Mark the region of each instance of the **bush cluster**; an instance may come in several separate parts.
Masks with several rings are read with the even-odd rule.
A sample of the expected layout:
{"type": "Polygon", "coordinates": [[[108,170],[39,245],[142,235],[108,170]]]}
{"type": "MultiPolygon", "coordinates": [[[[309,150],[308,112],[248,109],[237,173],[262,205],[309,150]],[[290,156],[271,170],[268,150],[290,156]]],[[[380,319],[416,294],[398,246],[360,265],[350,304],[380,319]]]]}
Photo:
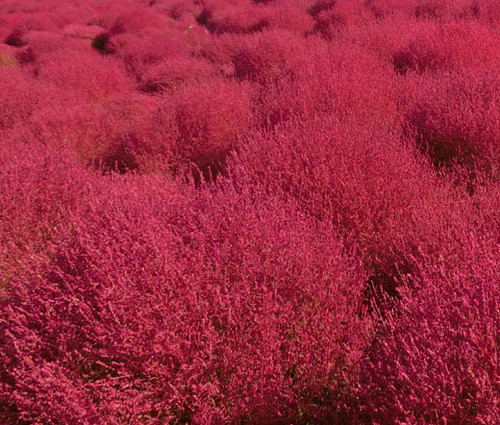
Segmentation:
{"type": "Polygon", "coordinates": [[[500,8],[494,0],[94,0],[68,1],[8,0],[0,2],[0,423],[16,425],[312,424],[355,425],[498,425],[500,421],[500,258],[500,8]]]}

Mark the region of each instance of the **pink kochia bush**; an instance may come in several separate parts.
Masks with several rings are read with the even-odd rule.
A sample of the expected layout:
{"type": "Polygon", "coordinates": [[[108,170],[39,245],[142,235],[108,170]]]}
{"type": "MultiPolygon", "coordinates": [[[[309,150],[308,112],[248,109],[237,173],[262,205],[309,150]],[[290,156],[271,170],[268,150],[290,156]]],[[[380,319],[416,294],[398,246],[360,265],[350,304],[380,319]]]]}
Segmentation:
{"type": "Polygon", "coordinates": [[[0,153],[0,266],[0,299],[5,299],[10,290],[13,279],[23,279],[32,272],[31,264],[44,256],[51,241],[58,239],[58,231],[68,214],[75,209],[85,199],[86,185],[94,178],[91,172],[78,166],[72,152],[58,147],[45,146],[32,142],[28,143],[2,143],[0,153]]]}
{"type": "Polygon", "coordinates": [[[254,115],[260,115],[261,123],[271,127],[289,120],[306,120],[317,117],[321,114],[329,115],[348,122],[358,121],[367,126],[373,124],[378,128],[395,129],[399,118],[394,96],[395,90],[395,83],[390,67],[366,50],[347,43],[340,43],[328,48],[317,40],[310,44],[314,47],[314,53],[309,54],[309,60],[289,72],[269,87],[263,89],[258,111],[254,115]]]}
{"type": "Polygon", "coordinates": [[[76,91],[80,97],[85,97],[97,100],[101,99],[111,94],[117,93],[125,91],[130,91],[132,83],[126,76],[123,68],[120,63],[110,58],[102,57],[91,51],[87,54],[81,53],[74,55],[66,51],[62,51],[59,53],[53,54],[48,57],[38,66],[37,75],[42,85],[49,83],[53,84],[67,91],[76,91]]]}
{"type": "Polygon", "coordinates": [[[333,39],[345,33],[349,32],[358,26],[362,27],[372,20],[373,16],[360,0],[336,0],[333,5],[332,2],[318,2],[315,8],[313,8],[314,12],[320,11],[315,16],[315,22],[314,31],[320,34],[327,39],[333,39]]]}
{"type": "Polygon", "coordinates": [[[147,35],[124,34],[120,34],[111,37],[105,46],[109,51],[122,60],[127,70],[133,75],[139,76],[150,67],[156,64],[180,55],[187,56],[187,47],[185,42],[182,38],[183,34],[178,34],[174,31],[156,31],[147,35]]]}
{"type": "Polygon", "coordinates": [[[1,395],[3,420],[48,423],[55,419],[61,424],[156,423],[183,422],[202,423],[280,423],[318,421],[340,421],[354,390],[359,360],[370,338],[370,319],[364,316],[362,305],[365,276],[360,264],[344,248],[333,227],[302,214],[294,204],[262,193],[258,187],[239,193],[229,185],[223,190],[195,190],[155,179],[112,178],[93,187],[95,197],[69,220],[71,224],[60,229],[58,241],[50,246],[47,259],[39,263],[32,277],[11,280],[9,297],[1,303],[1,395]]]}
{"type": "Polygon", "coordinates": [[[371,279],[392,292],[398,284],[402,273],[419,273],[421,256],[430,257],[432,263],[445,257],[449,267],[455,267],[459,259],[466,256],[457,240],[461,240],[463,228],[467,220],[453,189],[438,180],[429,164],[420,159],[409,143],[404,143],[379,130],[354,124],[348,124],[324,116],[299,124],[292,122],[275,130],[275,134],[268,138],[258,138],[241,147],[235,161],[234,179],[242,184],[257,180],[267,186],[269,191],[284,190],[299,201],[304,210],[322,220],[333,220],[354,245],[362,248],[365,264],[372,274],[371,279]]]}
{"type": "Polygon", "coordinates": [[[190,85],[197,85],[210,80],[218,74],[214,66],[206,60],[202,59],[184,56],[172,57],[152,66],[140,76],[141,81],[139,85],[142,91],[147,92],[171,92],[183,87],[190,85]]]}
{"type": "Polygon", "coordinates": [[[156,99],[144,96],[139,94],[122,96],[116,95],[98,103],[86,101],[73,102],[69,101],[40,108],[31,118],[28,137],[56,148],[70,148],[77,156],[81,163],[89,165],[102,165],[106,168],[122,171],[143,168],[143,163],[150,154],[154,154],[163,159],[168,155],[164,144],[158,143],[154,152],[151,148],[151,141],[152,135],[151,126],[152,114],[157,105],[156,99]]]}
{"type": "Polygon", "coordinates": [[[374,345],[366,371],[366,382],[362,383],[366,406],[373,423],[380,424],[394,423],[429,424],[494,424],[500,421],[499,393],[500,389],[498,347],[500,324],[500,292],[497,241],[478,241],[472,236],[468,242],[477,250],[482,251],[475,259],[475,263],[460,273],[448,275],[443,270],[440,276],[426,277],[420,282],[418,290],[403,290],[398,312],[385,320],[380,338],[374,345]],[[487,246],[479,248],[478,244],[487,246]]]}
{"type": "Polygon", "coordinates": [[[279,29],[275,30],[269,30],[247,37],[242,43],[235,55],[233,60],[236,76],[240,78],[256,82],[264,85],[269,84],[286,75],[308,60],[307,53],[310,48],[314,49],[316,46],[293,32],[279,29]]]}
{"type": "Polygon", "coordinates": [[[430,22],[418,28],[406,47],[397,52],[394,56],[394,64],[396,69],[401,72],[412,70],[418,72],[457,71],[463,67],[482,66],[480,65],[498,66],[500,58],[499,53],[499,39],[493,32],[486,27],[475,22],[464,22],[436,23],[430,22]],[[467,50],[463,46],[468,46],[467,50]]]}
{"type": "Polygon", "coordinates": [[[0,66],[0,83],[2,87],[2,96],[0,96],[0,130],[3,131],[25,124],[32,114],[41,103],[46,100],[50,92],[34,82],[24,70],[20,71],[14,67],[6,66],[0,66]]]}
{"type": "Polygon", "coordinates": [[[241,84],[221,79],[214,79],[198,85],[188,86],[180,89],[172,95],[163,98],[153,120],[157,133],[163,138],[161,133],[166,129],[173,134],[173,148],[179,162],[191,162],[201,169],[205,169],[210,166],[215,167],[221,162],[238,142],[249,130],[251,122],[251,103],[252,89],[246,84],[241,84]]]}
{"type": "Polygon", "coordinates": [[[56,26],[52,19],[51,15],[44,13],[39,14],[32,14],[23,19],[13,27],[10,34],[5,40],[6,43],[13,46],[22,46],[25,42],[23,38],[25,35],[31,31],[48,31],[55,30],[56,26]]]}
{"type": "Polygon", "coordinates": [[[439,78],[426,89],[421,90],[419,99],[409,113],[407,118],[410,128],[416,131],[417,141],[429,154],[437,164],[452,164],[456,163],[497,176],[500,169],[500,104],[496,96],[500,88],[500,80],[495,70],[481,68],[465,69],[458,74],[446,75],[439,78]]]}

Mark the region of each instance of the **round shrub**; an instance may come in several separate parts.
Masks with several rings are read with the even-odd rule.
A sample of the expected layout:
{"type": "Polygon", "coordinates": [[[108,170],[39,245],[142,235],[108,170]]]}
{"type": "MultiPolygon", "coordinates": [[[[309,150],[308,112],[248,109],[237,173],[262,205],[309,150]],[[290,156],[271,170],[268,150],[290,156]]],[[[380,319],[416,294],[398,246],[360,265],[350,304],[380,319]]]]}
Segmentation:
{"type": "Polygon", "coordinates": [[[252,118],[249,89],[247,85],[228,82],[221,80],[215,80],[196,86],[188,86],[174,93],[171,101],[175,109],[175,120],[179,135],[177,143],[177,149],[181,158],[194,163],[202,169],[211,165],[215,166],[222,161],[244,135],[249,131],[252,118]]]}
{"type": "Polygon", "coordinates": [[[282,189],[296,198],[304,210],[321,220],[333,220],[352,245],[360,249],[365,265],[371,274],[369,284],[395,295],[395,290],[405,273],[419,274],[419,262],[425,257],[436,263],[445,257],[448,268],[453,269],[464,257],[461,241],[465,219],[461,204],[462,193],[454,191],[449,183],[441,181],[430,166],[421,159],[410,145],[386,131],[361,123],[341,121],[327,113],[301,120],[293,120],[277,127],[271,135],[253,138],[240,146],[238,155],[234,161],[231,177],[242,185],[258,182],[271,192],[282,189]]]}
{"type": "Polygon", "coordinates": [[[326,8],[315,15],[315,19],[314,32],[329,40],[336,38],[345,33],[363,26],[371,22],[373,17],[360,2],[353,2],[349,0],[335,2],[335,6],[326,8]]]}
{"type": "Polygon", "coordinates": [[[91,53],[91,49],[89,48],[89,44],[82,39],[64,37],[63,35],[56,33],[41,31],[32,31],[24,37],[25,45],[22,49],[17,49],[17,56],[21,63],[33,65],[34,71],[38,73],[39,65],[45,61],[50,59],[53,54],[58,55],[85,55],[91,53]]]}
{"type": "Polygon", "coordinates": [[[27,17],[16,24],[4,42],[7,44],[18,47],[25,44],[24,38],[30,31],[43,31],[56,32],[57,30],[56,24],[53,21],[51,15],[45,13],[43,14],[32,14],[27,17]]]}
{"type": "Polygon", "coordinates": [[[73,23],[67,25],[63,28],[62,33],[65,37],[81,39],[86,40],[90,42],[94,40],[96,37],[104,32],[104,29],[99,26],[93,25],[71,24],[73,23]]]}
{"type": "Polygon", "coordinates": [[[284,2],[280,2],[275,5],[271,3],[269,7],[268,6],[269,14],[267,28],[283,29],[296,32],[300,34],[306,34],[312,32],[314,25],[314,21],[310,15],[304,9],[294,1],[288,1],[284,2]]]}
{"type": "Polygon", "coordinates": [[[204,83],[217,76],[216,68],[206,60],[181,56],[165,60],[149,68],[144,74],[140,76],[140,89],[145,92],[172,92],[188,85],[194,85],[204,83]]]}
{"type": "Polygon", "coordinates": [[[415,16],[420,19],[436,19],[440,20],[453,19],[466,19],[477,18],[479,6],[477,2],[469,0],[419,0],[415,5],[415,16]]]}
{"type": "Polygon", "coordinates": [[[81,163],[94,167],[123,172],[130,170],[143,170],[141,155],[162,154],[167,155],[165,149],[158,145],[156,151],[151,152],[149,138],[151,138],[151,115],[156,106],[155,98],[127,93],[121,95],[115,95],[100,103],[82,101],[43,108],[34,115],[29,129],[32,135],[41,142],[56,149],[67,148],[76,153],[78,159],[81,163]]]}
{"type": "MultiPolygon", "coordinates": [[[[47,260],[48,248],[51,243],[58,240],[60,227],[66,222],[68,214],[75,209],[85,198],[87,184],[93,177],[78,165],[71,150],[38,143],[35,139],[24,136],[20,138],[10,137],[6,140],[0,139],[0,301],[7,303],[11,292],[14,288],[13,281],[17,279],[28,279],[33,272],[34,264],[47,260]]],[[[0,419],[2,415],[4,397],[0,409],[0,419]]],[[[1,387],[6,383],[2,374],[1,387]]]]}
{"type": "Polygon", "coordinates": [[[284,30],[270,30],[260,33],[254,34],[244,39],[242,44],[236,53],[233,61],[235,69],[236,76],[241,79],[245,79],[262,84],[268,84],[282,77],[287,73],[293,71],[307,60],[309,51],[308,42],[298,34],[284,30]]]}
{"type": "Polygon", "coordinates": [[[246,36],[239,34],[223,34],[217,37],[213,37],[206,41],[202,46],[199,53],[202,57],[207,59],[219,68],[223,74],[230,76],[234,76],[235,67],[233,61],[246,36]]]}
{"type": "Polygon", "coordinates": [[[155,32],[148,35],[139,37],[134,35],[120,35],[110,38],[106,45],[107,49],[122,60],[128,72],[133,75],[138,76],[145,72],[148,68],[168,59],[179,56],[188,56],[188,49],[185,36],[182,32],[172,31],[164,31],[160,32],[155,32]]]}
{"type": "Polygon", "coordinates": [[[399,119],[395,99],[395,82],[391,68],[365,49],[346,43],[336,43],[328,49],[324,48],[316,48],[309,62],[295,69],[262,91],[259,107],[255,113],[264,127],[272,127],[289,120],[305,120],[326,114],[348,122],[356,121],[364,124],[392,130],[397,127],[399,119]]]}
{"type": "Polygon", "coordinates": [[[260,31],[268,26],[268,18],[271,12],[265,8],[250,6],[244,8],[240,7],[226,8],[220,11],[212,12],[210,14],[206,21],[206,26],[212,33],[217,34],[229,33],[246,34],[260,31]]]}
{"type": "Polygon", "coordinates": [[[500,293],[498,282],[499,268],[495,253],[498,248],[498,242],[488,247],[471,232],[468,249],[473,252],[471,266],[462,267],[461,272],[448,275],[444,271],[440,277],[429,276],[420,281],[418,289],[402,291],[398,311],[391,317],[386,319],[364,368],[365,378],[360,387],[363,401],[357,406],[371,419],[371,423],[402,423],[420,425],[432,423],[437,425],[454,423],[468,425],[479,424],[492,425],[500,421],[500,406],[498,402],[498,353],[500,293]]]}
{"type": "Polygon", "coordinates": [[[2,307],[0,365],[3,378],[0,395],[4,401],[1,412],[13,424],[25,420],[65,423],[102,424],[123,420],[152,424],[159,421],[202,423],[342,423],[346,409],[345,400],[354,394],[358,365],[371,334],[371,321],[362,315],[362,290],[364,274],[356,260],[346,253],[332,226],[322,224],[301,213],[294,204],[255,190],[253,196],[227,187],[222,191],[199,191],[157,178],[114,178],[92,185],[93,201],[74,215],[57,244],[52,244],[51,261],[38,266],[30,279],[14,279],[7,309],[2,307]]]}
{"type": "Polygon", "coordinates": [[[497,99],[497,94],[500,90],[500,81],[495,70],[480,68],[464,70],[458,74],[446,75],[438,79],[426,89],[422,90],[418,99],[407,115],[407,122],[409,129],[414,131],[421,149],[429,154],[437,166],[444,165],[451,166],[455,164],[469,167],[474,171],[485,172],[496,177],[500,169],[500,105],[497,99]]]}
{"type": "Polygon", "coordinates": [[[125,71],[119,62],[112,58],[102,56],[90,50],[86,53],[78,52],[69,53],[67,50],[57,51],[44,58],[43,62],[37,66],[37,77],[39,82],[45,84],[50,83],[56,85],[59,89],[63,89],[70,93],[74,93],[79,97],[91,99],[101,99],[106,97],[115,93],[129,91],[133,88],[133,84],[127,77],[125,71]]]}
{"type": "Polygon", "coordinates": [[[135,8],[128,8],[127,11],[117,16],[113,23],[109,29],[109,34],[114,35],[124,33],[140,33],[149,30],[164,30],[166,27],[168,18],[157,11],[147,8],[141,7],[135,8]]]}
{"type": "Polygon", "coordinates": [[[0,97],[0,129],[5,130],[12,128],[18,125],[22,126],[41,103],[48,98],[44,95],[45,90],[40,87],[22,70],[18,67],[0,66],[0,84],[2,88],[2,94],[0,97]]]}
{"type": "Polygon", "coordinates": [[[421,72],[457,71],[463,67],[481,66],[486,65],[497,66],[500,58],[498,48],[500,39],[486,27],[476,22],[469,22],[429,23],[421,28],[413,37],[407,46],[394,55],[394,65],[396,70],[403,73],[409,70],[421,72]]]}

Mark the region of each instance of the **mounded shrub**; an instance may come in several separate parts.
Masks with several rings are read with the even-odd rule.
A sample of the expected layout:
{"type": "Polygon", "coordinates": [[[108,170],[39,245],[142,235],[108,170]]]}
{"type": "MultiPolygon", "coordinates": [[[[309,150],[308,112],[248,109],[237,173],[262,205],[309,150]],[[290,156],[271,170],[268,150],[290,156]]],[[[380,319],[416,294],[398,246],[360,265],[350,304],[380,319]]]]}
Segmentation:
{"type": "Polygon", "coordinates": [[[294,1],[281,1],[283,2],[271,3],[269,7],[268,28],[279,28],[294,31],[300,34],[308,34],[313,30],[314,24],[314,20],[301,5],[294,1]]]}
{"type": "Polygon", "coordinates": [[[397,312],[384,321],[365,366],[365,379],[360,386],[363,400],[358,407],[362,407],[371,423],[448,424],[496,424],[500,419],[500,406],[498,400],[499,384],[497,378],[499,374],[498,355],[500,293],[497,280],[500,272],[496,258],[498,242],[477,239],[477,234],[471,232],[469,246],[472,262],[460,271],[449,275],[444,270],[440,277],[429,276],[420,281],[418,290],[403,290],[397,312]]]}
{"type": "Polygon", "coordinates": [[[221,34],[223,35],[213,37],[205,42],[202,46],[199,53],[202,57],[210,61],[220,69],[222,73],[228,76],[234,76],[235,68],[233,61],[246,36],[239,34],[221,34]]]}
{"type": "Polygon", "coordinates": [[[57,29],[56,25],[49,14],[41,13],[39,14],[31,14],[27,17],[16,24],[12,29],[10,33],[4,42],[9,45],[18,47],[25,44],[24,38],[30,31],[44,31],[55,32],[57,29]]]}
{"type": "Polygon", "coordinates": [[[500,90],[500,81],[495,70],[482,68],[464,70],[458,74],[445,75],[421,91],[418,99],[407,115],[407,122],[410,129],[416,132],[417,142],[423,151],[428,153],[436,165],[452,166],[456,164],[468,167],[473,171],[485,172],[497,178],[500,168],[500,129],[498,125],[500,113],[500,105],[497,100],[497,94],[500,90]]]}
{"type": "Polygon", "coordinates": [[[462,236],[465,220],[460,191],[456,192],[451,185],[434,174],[432,167],[417,155],[412,147],[390,134],[361,124],[343,122],[324,114],[304,121],[291,122],[276,128],[273,134],[256,138],[241,145],[232,177],[242,185],[255,181],[267,187],[269,191],[284,190],[297,199],[304,210],[321,220],[332,220],[355,247],[360,247],[367,268],[372,274],[369,283],[394,295],[395,288],[401,284],[406,272],[418,275],[421,259],[427,258],[436,263],[445,257],[447,266],[452,270],[465,256],[462,236]]]}
{"type": "Polygon", "coordinates": [[[114,170],[123,172],[136,169],[143,170],[141,155],[161,154],[166,155],[165,147],[157,146],[156,151],[151,151],[152,142],[151,117],[157,103],[154,98],[125,93],[121,95],[114,95],[102,103],[78,102],[52,106],[42,109],[33,116],[30,131],[33,136],[42,143],[57,148],[67,148],[75,152],[81,163],[91,166],[103,167],[107,170],[114,170]]]}
{"type": "Polygon", "coordinates": [[[250,128],[252,118],[251,103],[251,92],[248,85],[229,82],[222,80],[215,80],[196,86],[188,86],[176,92],[168,102],[173,102],[175,121],[178,131],[177,149],[181,158],[185,161],[193,162],[202,169],[211,166],[217,166],[236,145],[241,138],[247,134],[250,128]]]}
{"type": "Polygon", "coordinates": [[[102,27],[94,25],[90,25],[74,24],[72,23],[67,25],[63,28],[62,33],[65,37],[87,40],[90,42],[94,40],[96,37],[104,32],[104,30],[102,27]]]}
{"type": "Polygon", "coordinates": [[[22,70],[17,67],[0,66],[0,84],[2,87],[2,94],[0,97],[0,129],[5,130],[10,129],[16,126],[22,126],[41,103],[47,99],[45,96],[46,91],[41,88],[22,70]]]}
{"type": "MultiPolygon", "coordinates": [[[[86,183],[92,179],[89,173],[79,167],[75,161],[72,152],[65,149],[40,144],[33,140],[25,137],[21,140],[9,139],[0,139],[0,302],[6,303],[2,309],[7,306],[11,292],[14,288],[13,283],[16,279],[27,279],[34,274],[34,265],[47,260],[47,250],[50,243],[58,241],[60,228],[66,221],[68,214],[84,201],[86,192],[86,183]]],[[[5,384],[5,375],[1,375],[0,388],[5,384]]],[[[0,398],[5,403],[4,394],[0,398]]]]}
{"type": "Polygon", "coordinates": [[[149,68],[140,78],[139,86],[142,91],[147,92],[172,92],[189,85],[202,84],[212,79],[218,75],[216,68],[206,60],[196,58],[181,56],[167,59],[149,68]]]}
{"type": "Polygon", "coordinates": [[[394,55],[394,65],[396,70],[403,73],[409,71],[423,72],[456,71],[464,67],[471,67],[487,65],[496,67],[499,62],[498,46],[500,42],[500,38],[483,25],[473,21],[471,22],[458,22],[436,23],[430,22],[416,33],[408,45],[394,55]],[[468,46],[467,50],[463,46],[468,46]]]}
{"type": "Polygon", "coordinates": [[[319,223],[299,212],[293,203],[260,193],[257,187],[252,196],[227,187],[224,191],[194,193],[192,189],[156,179],[124,178],[105,181],[95,187],[93,200],[75,216],[51,254],[52,261],[40,265],[30,279],[13,279],[8,308],[1,309],[2,416],[12,423],[27,421],[92,424],[117,423],[123,420],[152,424],[158,421],[279,423],[342,422],[346,401],[353,392],[359,361],[370,335],[370,319],[360,317],[364,276],[359,264],[346,253],[332,226],[319,223]]]}
{"type": "Polygon", "coordinates": [[[174,31],[162,31],[139,37],[134,35],[119,35],[111,38],[106,45],[106,49],[113,53],[122,60],[128,72],[135,76],[139,76],[149,68],[163,61],[179,56],[188,56],[188,48],[186,42],[185,36],[182,32],[174,31]]]}
{"type": "Polygon", "coordinates": [[[220,11],[211,12],[208,17],[205,24],[208,30],[215,34],[232,33],[247,34],[260,31],[267,27],[269,24],[268,16],[272,13],[267,8],[257,7],[250,5],[244,9],[240,6],[230,8],[226,8],[220,11]]]}
{"type": "Polygon", "coordinates": [[[477,18],[479,11],[478,1],[470,0],[419,0],[415,6],[415,16],[420,19],[436,19],[440,20],[451,19],[472,19],[477,18]]]}
{"type": "Polygon", "coordinates": [[[371,22],[373,17],[370,13],[364,6],[363,2],[348,0],[336,0],[334,7],[327,7],[315,15],[315,19],[314,32],[329,40],[345,35],[355,28],[364,26],[371,22]]]}
{"type": "Polygon", "coordinates": [[[138,34],[144,31],[151,30],[161,31],[165,29],[167,25],[167,17],[157,11],[147,8],[139,7],[137,8],[127,8],[127,11],[117,16],[113,23],[109,29],[109,34],[114,35],[124,33],[133,33],[138,34]]]}
{"type": "Polygon", "coordinates": [[[17,49],[17,57],[20,62],[25,65],[32,65],[35,72],[38,72],[39,65],[45,61],[50,61],[52,54],[61,55],[85,55],[91,53],[90,45],[82,39],[72,38],[68,38],[58,33],[42,31],[32,31],[24,37],[25,45],[22,49],[17,49]]]}
{"type": "Polygon", "coordinates": [[[329,48],[317,48],[311,56],[311,61],[298,66],[273,84],[263,89],[260,103],[255,113],[264,127],[273,127],[280,123],[290,120],[308,120],[325,114],[350,123],[354,121],[392,131],[397,127],[399,120],[396,99],[396,82],[391,68],[365,49],[346,43],[337,43],[329,48]]]}
{"type": "Polygon", "coordinates": [[[284,30],[269,30],[264,32],[251,35],[245,39],[237,51],[233,60],[236,76],[241,79],[244,79],[266,85],[281,78],[288,73],[299,67],[309,59],[310,48],[314,46],[314,41],[310,43],[298,34],[284,30]]]}
{"type": "Polygon", "coordinates": [[[41,63],[36,65],[36,75],[40,84],[53,84],[59,88],[71,93],[80,98],[97,100],[105,98],[116,93],[130,91],[133,87],[133,82],[128,79],[123,67],[116,59],[104,57],[89,49],[87,53],[78,52],[71,53],[66,50],[62,50],[49,55],[41,63]]]}

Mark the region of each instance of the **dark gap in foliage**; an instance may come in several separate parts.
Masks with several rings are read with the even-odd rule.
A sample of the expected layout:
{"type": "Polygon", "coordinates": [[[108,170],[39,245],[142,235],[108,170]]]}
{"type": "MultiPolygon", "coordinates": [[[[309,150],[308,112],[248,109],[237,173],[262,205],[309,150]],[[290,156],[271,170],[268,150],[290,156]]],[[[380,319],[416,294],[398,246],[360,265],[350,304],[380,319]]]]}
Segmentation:
{"type": "Polygon", "coordinates": [[[106,46],[109,41],[109,34],[107,33],[102,33],[94,38],[92,42],[92,47],[97,50],[103,53],[107,53],[106,48],[106,46]]]}
{"type": "Polygon", "coordinates": [[[139,166],[136,159],[132,153],[124,146],[117,146],[119,147],[114,147],[105,153],[104,157],[96,161],[96,165],[98,169],[102,169],[103,173],[116,172],[120,174],[124,174],[128,172],[135,171],[139,170],[139,166]]]}
{"type": "Polygon", "coordinates": [[[405,74],[412,69],[412,63],[409,57],[407,52],[403,51],[399,52],[397,52],[393,55],[393,59],[392,61],[395,71],[399,74],[403,75],[405,74]]]}
{"type": "Polygon", "coordinates": [[[22,39],[22,34],[21,34],[17,32],[12,32],[4,41],[5,44],[15,47],[20,47],[25,45],[25,41],[24,43],[22,39]]]}
{"type": "Polygon", "coordinates": [[[211,16],[211,12],[205,7],[204,7],[201,12],[196,18],[196,21],[199,25],[206,26],[211,16]]]}
{"type": "Polygon", "coordinates": [[[205,184],[212,183],[216,183],[219,177],[223,177],[227,178],[228,176],[226,168],[227,168],[227,162],[225,158],[206,165],[200,166],[193,163],[192,162],[189,166],[190,171],[185,181],[192,181],[197,188],[203,187],[205,184]]]}
{"type": "Polygon", "coordinates": [[[319,0],[311,7],[307,10],[310,15],[314,17],[322,12],[333,9],[335,7],[337,0],[319,0]]]}

